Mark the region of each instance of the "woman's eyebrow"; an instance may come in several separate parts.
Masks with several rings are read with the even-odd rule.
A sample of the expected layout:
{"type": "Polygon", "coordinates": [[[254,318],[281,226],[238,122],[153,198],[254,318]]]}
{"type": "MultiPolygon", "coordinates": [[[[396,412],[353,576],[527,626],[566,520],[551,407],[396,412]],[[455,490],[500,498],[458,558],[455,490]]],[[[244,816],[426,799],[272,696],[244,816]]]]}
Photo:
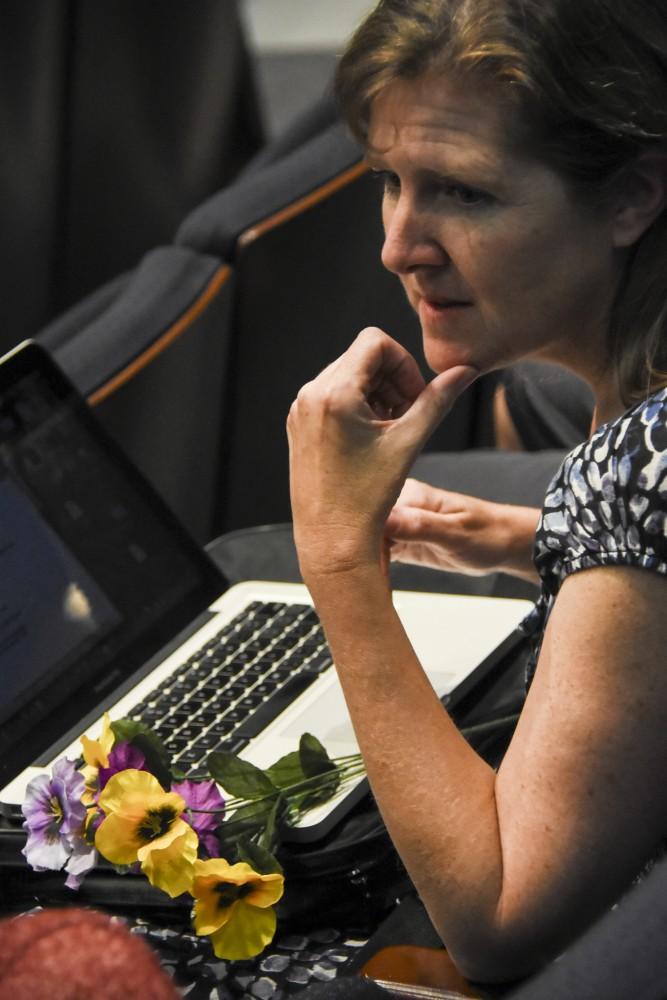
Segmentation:
{"type": "Polygon", "coordinates": [[[371,170],[383,170],[387,169],[387,165],[383,161],[379,154],[367,150],[364,158],[366,163],[371,170]]]}

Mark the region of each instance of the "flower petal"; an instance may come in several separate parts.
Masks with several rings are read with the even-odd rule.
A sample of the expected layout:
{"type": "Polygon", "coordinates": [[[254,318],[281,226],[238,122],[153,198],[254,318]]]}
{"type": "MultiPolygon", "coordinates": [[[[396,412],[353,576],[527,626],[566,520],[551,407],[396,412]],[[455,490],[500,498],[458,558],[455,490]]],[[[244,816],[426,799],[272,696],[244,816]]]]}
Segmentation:
{"type": "Polygon", "coordinates": [[[108,755],[108,766],[100,766],[98,772],[98,789],[103,790],[113,774],[129,769],[144,770],[146,762],[145,755],[137,748],[127,742],[122,742],[115,746],[108,755]]]}
{"type": "Polygon", "coordinates": [[[207,857],[213,859],[219,857],[220,851],[220,846],[218,838],[215,832],[207,829],[203,830],[195,827],[199,837],[200,848],[204,851],[207,857]]]}
{"type": "Polygon", "coordinates": [[[63,868],[69,857],[70,851],[67,842],[57,834],[48,836],[41,832],[29,833],[25,847],[21,850],[29,865],[36,871],[57,871],[63,868]]]}
{"type": "Polygon", "coordinates": [[[97,861],[97,852],[94,847],[88,844],[80,838],[76,838],[72,844],[72,853],[65,867],[68,874],[65,884],[68,888],[78,890],[83,878],[95,865],[97,861]]]}
{"type": "Polygon", "coordinates": [[[109,714],[105,713],[103,717],[102,730],[98,740],[93,740],[84,734],[80,739],[82,746],[82,754],[86,764],[96,767],[108,767],[108,756],[113,746],[114,740],[114,736],[111,727],[111,722],[109,714]]]}
{"type": "Polygon", "coordinates": [[[83,776],[76,767],[75,762],[62,758],[53,765],[52,772],[51,787],[53,792],[57,797],[62,810],[62,832],[66,834],[76,834],[81,830],[86,818],[86,810],[82,800],[85,790],[85,781],[83,776]]]}
{"type": "Polygon", "coordinates": [[[236,885],[243,885],[253,880],[257,875],[246,862],[238,862],[232,865],[222,858],[204,860],[198,860],[195,866],[195,877],[200,878],[215,877],[216,882],[222,881],[236,885]]]}
{"type": "Polygon", "coordinates": [[[189,890],[192,884],[195,860],[197,855],[198,839],[194,830],[181,820],[177,819],[168,834],[143,846],[137,854],[143,871],[151,884],[161,889],[173,898],[189,890]]]}
{"type": "Polygon", "coordinates": [[[182,796],[188,809],[201,810],[211,810],[207,812],[197,812],[188,814],[184,817],[197,832],[212,831],[218,826],[224,815],[225,800],[221,794],[216,783],[212,780],[196,782],[186,779],[181,782],[172,784],[172,790],[182,796]]]}
{"type": "Polygon", "coordinates": [[[202,880],[195,880],[200,883],[195,890],[195,881],[190,890],[195,897],[195,902],[193,916],[193,922],[196,934],[202,936],[207,936],[217,931],[230,920],[238,901],[226,907],[220,907],[220,895],[214,888],[220,883],[217,879],[212,885],[205,887],[201,885],[202,880]]]}
{"type": "Polygon", "coordinates": [[[258,909],[248,904],[246,900],[239,900],[233,906],[231,916],[227,923],[210,936],[215,955],[219,958],[229,960],[241,960],[253,957],[261,952],[270,943],[275,933],[277,920],[274,909],[258,909]]]}
{"type": "Polygon", "coordinates": [[[284,890],[284,876],[279,873],[270,873],[272,874],[258,875],[252,882],[252,889],[245,898],[244,902],[256,907],[265,908],[273,905],[282,897],[284,890]]]}
{"type": "Polygon", "coordinates": [[[21,808],[26,821],[23,826],[30,830],[37,830],[46,828],[54,822],[54,812],[51,800],[51,781],[47,774],[34,777],[27,785],[25,798],[21,808]]]}
{"type": "Polygon", "coordinates": [[[129,818],[116,814],[110,814],[104,819],[97,829],[95,835],[95,846],[101,855],[114,864],[129,865],[136,861],[138,850],[144,845],[137,835],[137,823],[134,817],[129,818]]]}

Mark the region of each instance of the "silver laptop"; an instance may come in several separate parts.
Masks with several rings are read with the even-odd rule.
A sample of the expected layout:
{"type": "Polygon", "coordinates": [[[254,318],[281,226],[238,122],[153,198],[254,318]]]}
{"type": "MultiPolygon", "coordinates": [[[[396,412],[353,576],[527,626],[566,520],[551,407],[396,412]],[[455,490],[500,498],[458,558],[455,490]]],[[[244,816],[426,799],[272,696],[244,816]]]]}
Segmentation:
{"type": "MultiPolygon", "coordinates": [[[[295,748],[303,731],[316,735],[333,758],[356,752],[357,745],[326,643],[306,587],[295,584],[251,582],[229,587],[218,569],[99,426],[90,409],[42,348],[28,341],[0,360],[0,803],[10,810],[22,802],[28,781],[62,756],[78,757],[82,732],[98,735],[102,713],[145,721],[162,737],[173,761],[192,776],[201,773],[210,752],[229,749],[264,768],[295,748]]],[[[526,601],[396,592],[396,609],[439,697],[453,698],[493,666],[495,649],[510,636],[530,605],[526,601]]],[[[292,835],[296,840],[321,838],[358,800],[367,788],[362,780],[346,785],[333,800],[306,813],[292,835]]]]}

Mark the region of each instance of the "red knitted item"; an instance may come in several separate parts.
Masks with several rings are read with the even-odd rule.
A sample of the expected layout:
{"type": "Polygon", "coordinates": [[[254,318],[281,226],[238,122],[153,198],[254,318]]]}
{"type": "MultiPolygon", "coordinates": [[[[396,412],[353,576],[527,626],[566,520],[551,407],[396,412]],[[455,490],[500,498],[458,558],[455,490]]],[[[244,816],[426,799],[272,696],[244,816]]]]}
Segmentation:
{"type": "Polygon", "coordinates": [[[156,958],[142,941],[132,936],[122,925],[112,923],[108,917],[100,913],[78,909],[56,909],[0,921],[0,1000],[88,1000],[93,997],[97,1000],[177,1000],[178,996],[169,978],[160,968],[156,958]]]}

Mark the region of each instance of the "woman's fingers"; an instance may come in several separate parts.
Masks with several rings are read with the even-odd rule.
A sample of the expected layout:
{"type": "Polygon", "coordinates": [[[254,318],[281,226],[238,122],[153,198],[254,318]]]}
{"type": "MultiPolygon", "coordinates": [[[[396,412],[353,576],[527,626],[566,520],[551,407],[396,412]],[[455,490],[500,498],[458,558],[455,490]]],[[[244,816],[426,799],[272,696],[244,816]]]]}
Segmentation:
{"type": "Polygon", "coordinates": [[[397,505],[393,508],[388,517],[385,526],[385,536],[394,541],[442,542],[443,538],[443,514],[420,506],[397,505]]]}
{"type": "Polygon", "coordinates": [[[408,476],[396,502],[396,506],[412,506],[421,507],[435,511],[441,510],[443,503],[449,494],[440,488],[434,487],[429,484],[408,476]]]}
{"type": "Polygon", "coordinates": [[[428,383],[402,416],[400,422],[413,440],[424,443],[433,430],[444,417],[459,396],[478,376],[479,372],[471,366],[457,366],[438,375],[428,383]]]}

